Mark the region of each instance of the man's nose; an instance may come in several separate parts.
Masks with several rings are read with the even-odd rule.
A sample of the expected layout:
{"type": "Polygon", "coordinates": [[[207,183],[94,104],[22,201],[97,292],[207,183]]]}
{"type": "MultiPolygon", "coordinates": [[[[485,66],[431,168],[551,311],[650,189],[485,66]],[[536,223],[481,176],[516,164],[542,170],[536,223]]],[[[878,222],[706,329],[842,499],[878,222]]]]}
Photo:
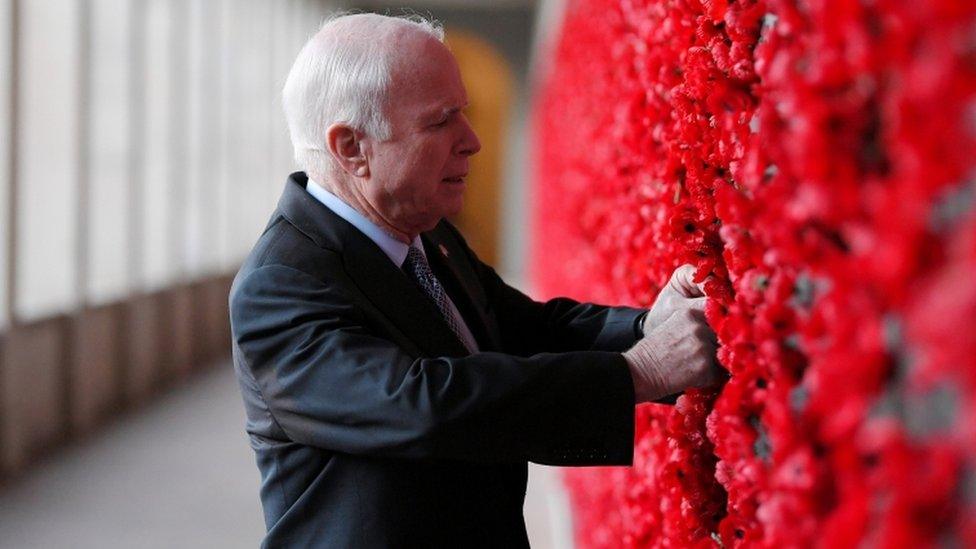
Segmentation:
{"type": "Polygon", "coordinates": [[[470,156],[475,154],[481,150],[481,143],[466,117],[464,119],[464,133],[458,145],[457,154],[465,156],[470,156]]]}

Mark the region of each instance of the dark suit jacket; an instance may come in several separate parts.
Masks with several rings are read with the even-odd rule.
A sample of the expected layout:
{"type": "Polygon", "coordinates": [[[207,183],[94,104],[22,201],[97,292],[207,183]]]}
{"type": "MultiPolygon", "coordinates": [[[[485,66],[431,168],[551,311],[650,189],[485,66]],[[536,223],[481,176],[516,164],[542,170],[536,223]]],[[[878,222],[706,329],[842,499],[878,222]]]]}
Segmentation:
{"type": "Polygon", "coordinates": [[[268,532],[265,547],[524,547],[528,544],[522,512],[529,461],[553,465],[628,465],[632,463],[635,402],[631,376],[620,352],[636,342],[638,309],[580,304],[565,297],[538,304],[507,285],[468,248],[460,234],[446,221],[422,236],[431,266],[464,317],[483,352],[468,355],[437,309],[368,237],[306,193],[306,175],[297,172],[289,178],[275,213],[233,282],[230,298],[234,364],[244,397],[248,432],[262,477],[261,495],[268,532]]]}

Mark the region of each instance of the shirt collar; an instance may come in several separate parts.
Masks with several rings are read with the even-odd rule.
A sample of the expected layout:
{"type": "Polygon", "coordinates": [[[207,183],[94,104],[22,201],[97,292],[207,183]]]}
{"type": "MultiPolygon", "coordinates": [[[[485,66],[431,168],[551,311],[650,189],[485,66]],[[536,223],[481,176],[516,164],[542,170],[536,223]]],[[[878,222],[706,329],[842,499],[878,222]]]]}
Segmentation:
{"type": "MultiPolygon", "coordinates": [[[[357,210],[344,202],[340,198],[309,178],[306,190],[316,199],[336,214],[354,226],[374,242],[390,259],[398,268],[402,266],[406,258],[409,249],[408,245],[400,241],[379,227],[357,210]]],[[[426,256],[419,235],[414,238],[412,245],[416,247],[426,256]]]]}

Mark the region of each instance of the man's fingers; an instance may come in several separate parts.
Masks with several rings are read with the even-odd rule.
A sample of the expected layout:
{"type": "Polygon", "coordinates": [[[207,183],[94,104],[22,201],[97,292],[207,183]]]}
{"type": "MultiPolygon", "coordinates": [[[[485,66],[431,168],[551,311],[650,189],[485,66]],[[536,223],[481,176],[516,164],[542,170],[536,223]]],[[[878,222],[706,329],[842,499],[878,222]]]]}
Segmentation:
{"type": "Polygon", "coordinates": [[[698,297],[687,300],[689,308],[699,311],[704,312],[708,297],[698,297]]]}
{"type": "Polygon", "coordinates": [[[694,282],[694,276],[696,269],[692,264],[683,264],[674,271],[669,282],[671,287],[685,297],[697,297],[705,295],[704,288],[704,283],[698,283],[694,282]]]}

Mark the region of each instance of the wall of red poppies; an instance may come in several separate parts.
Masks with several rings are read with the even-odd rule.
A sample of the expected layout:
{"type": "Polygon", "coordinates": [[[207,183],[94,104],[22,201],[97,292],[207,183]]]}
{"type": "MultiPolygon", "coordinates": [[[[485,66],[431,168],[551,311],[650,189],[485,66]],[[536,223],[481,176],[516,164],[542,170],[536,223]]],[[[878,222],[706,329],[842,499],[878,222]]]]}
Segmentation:
{"type": "Polygon", "coordinates": [[[536,166],[534,280],[543,295],[567,294],[594,301],[648,305],[677,264],[696,264],[699,281],[710,275],[707,318],[720,337],[719,360],[732,376],[720,392],[689,392],[675,406],[645,405],[639,408],[634,467],[574,469],[567,475],[580,547],[711,546],[976,546],[976,3],[966,0],[576,0],[569,3],[538,97],[535,125],[536,166]]]}

